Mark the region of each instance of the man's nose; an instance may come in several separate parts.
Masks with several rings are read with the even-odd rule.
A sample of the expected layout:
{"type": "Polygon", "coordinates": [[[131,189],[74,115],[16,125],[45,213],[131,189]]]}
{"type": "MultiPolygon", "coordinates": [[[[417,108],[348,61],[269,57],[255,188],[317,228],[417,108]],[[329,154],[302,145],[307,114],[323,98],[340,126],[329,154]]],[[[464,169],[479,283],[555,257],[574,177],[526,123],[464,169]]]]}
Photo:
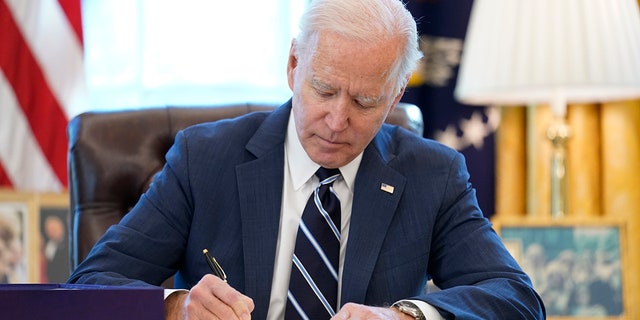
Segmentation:
{"type": "Polygon", "coordinates": [[[349,99],[345,98],[341,98],[337,100],[335,105],[331,107],[328,113],[325,118],[325,120],[330,129],[334,131],[343,131],[348,127],[349,123],[349,114],[350,104],[353,102],[349,99]]]}

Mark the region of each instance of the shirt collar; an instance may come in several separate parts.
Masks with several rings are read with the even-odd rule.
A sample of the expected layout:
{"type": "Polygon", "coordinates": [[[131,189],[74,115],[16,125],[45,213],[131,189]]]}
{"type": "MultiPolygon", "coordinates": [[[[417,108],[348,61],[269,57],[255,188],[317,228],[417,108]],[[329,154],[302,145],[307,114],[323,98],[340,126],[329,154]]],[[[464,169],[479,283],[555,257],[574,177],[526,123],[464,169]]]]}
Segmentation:
{"type": "MultiPolygon", "coordinates": [[[[289,172],[292,179],[292,184],[295,190],[298,190],[313,177],[320,165],[312,161],[304,149],[299,139],[295,126],[294,112],[291,110],[285,141],[285,155],[287,158],[289,172]]],[[[344,166],[339,168],[342,174],[342,178],[351,192],[353,192],[355,178],[362,158],[362,152],[353,160],[344,166]]]]}

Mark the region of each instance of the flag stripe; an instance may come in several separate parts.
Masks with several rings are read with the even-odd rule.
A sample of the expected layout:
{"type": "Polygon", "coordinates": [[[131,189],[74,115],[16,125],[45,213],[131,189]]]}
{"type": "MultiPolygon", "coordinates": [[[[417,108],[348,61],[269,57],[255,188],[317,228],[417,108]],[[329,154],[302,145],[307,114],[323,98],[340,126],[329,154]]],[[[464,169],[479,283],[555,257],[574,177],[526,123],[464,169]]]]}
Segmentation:
{"type": "Polygon", "coordinates": [[[81,13],[81,2],[77,0],[58,0],[58,1],[75,33],[78,40],[82,45],[83,42],[82,24],[81,13]]]}
{"type": "Polygon", "coordinates": [[[85,109],[85,94],[83,49],[78,37],[66,17],[65,11],[56,0],[0,0],[6,2],[11,11],[24,40],[41,69],[50,88],[68,119],[85,109]]]}
{"type": "Polygon", "coordinates": [[[4,167],[7,179],[12,183],[2,183],[6,186],[11,186],[17,189],[26,189],[40,191],[61,191],[63,187],[41,150],[17,101],[13,91],[3,73],[0,73],[0,115],[0,128],[9,128],[9,130],[0,130],[0,142],[0,162],[4,167]]]}
{"type": "Polygon", "coordinates": [[[10,181],[2,164],[2,161],[0,161],[0,186],[6,186],[10,187],[12,186],[11,181],[10,181]]]}
{"type": "Polygon", "coordinates": [[[38,64],[18,28],[6,4],[2,3],[0,9],[2,13],[0,21],[0,30],[4,30],[4,37],[10,40],[13,46],[3,45],[4,49],[0,50],[0,66],[14,91],[19,104],[25,114],[34,136],[52,167],[59,180],[66,186],[67,175],[66,164],[66,149],[60,146],[67,146],[66,133],[67,119],[50,89],[38,64]]]}

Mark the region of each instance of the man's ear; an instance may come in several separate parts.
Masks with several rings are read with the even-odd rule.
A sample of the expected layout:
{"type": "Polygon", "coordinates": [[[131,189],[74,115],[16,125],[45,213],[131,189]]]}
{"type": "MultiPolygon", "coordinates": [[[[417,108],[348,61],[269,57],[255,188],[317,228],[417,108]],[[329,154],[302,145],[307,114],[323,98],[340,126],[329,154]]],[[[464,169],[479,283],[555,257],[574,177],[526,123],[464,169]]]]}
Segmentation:
{"type": "Polygon", "coordinates": [[[293,89],[295,70],[298,64],[298,59],[295,54],[297,43],[295,38],[291,40],[291,45],[288,59],[287,68],[287,72],[288,84],[291,90],[293,90],[293,89]]]}
{"type": "Polygon", "coordinates": [[[407,76],[405,83],[405,84],[400,90],[396,97],[395,97],[391,107],[388,113],[388,116],[393,111],[401,99],[405,91],[406,87],[406,83],[408,83],[409,76],[408,78],[407,76]]]}

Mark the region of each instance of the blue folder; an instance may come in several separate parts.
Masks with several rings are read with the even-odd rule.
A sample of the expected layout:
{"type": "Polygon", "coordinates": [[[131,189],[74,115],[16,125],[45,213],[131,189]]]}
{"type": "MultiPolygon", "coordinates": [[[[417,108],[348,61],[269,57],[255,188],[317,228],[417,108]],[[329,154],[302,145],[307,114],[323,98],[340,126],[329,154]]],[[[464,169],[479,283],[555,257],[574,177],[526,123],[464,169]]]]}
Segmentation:
{"type": "Polygon", "coordinates": [[[125,320],[129,319],[144,320],[164,320],[164,296],[163,289],[151,287],[147,288],[136,287],[68,284],[0,284],[0,318],[16,320],[45,320],[52,319],[78,320],[82,319],[101,320],[125,320]]]}

